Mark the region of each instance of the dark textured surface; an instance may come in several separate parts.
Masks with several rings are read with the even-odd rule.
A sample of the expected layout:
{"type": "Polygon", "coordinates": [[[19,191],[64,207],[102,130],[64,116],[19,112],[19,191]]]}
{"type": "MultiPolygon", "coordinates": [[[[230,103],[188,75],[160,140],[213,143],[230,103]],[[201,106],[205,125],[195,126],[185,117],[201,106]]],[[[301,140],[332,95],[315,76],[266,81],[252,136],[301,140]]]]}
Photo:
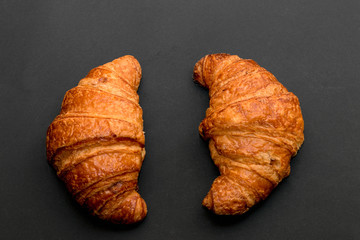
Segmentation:
{"type": "Polygon", "coordinates": [[[357,239],[360,234],[360,164],[359,157],[360,127],[360,82],[360,26],[360,1],[150,1],[5,1],[0,2],[0,74],[1,143],[0,206],[0,239],[236,239],[357,239]],[[200,205],[217,173],[210,158],[207,144],[199,136],[197,128],[204,116],[208,103],[207,91],[192,82],[192,71],[195,63],[207,53],[225,52],[238,55],[243,58],[252,58],[275,75],[282,84],[297,95],[301,103],[305,124],[305,143],[292,163],[292,172],[265,201],[244,216],[236,217],[222,217],[213,215],[200,205]],[[139,92],[140,103],[143,108],[147,152],[140,176],[140,192],[148,204],[149,212],[144,222],[132,227],[113,226],[88,216],[71,198],[51,167],[46,162],[45,138],[47,127],[58,113],[65,91],[75,86],[90,69],[126,54],[133,54],[139,61],[144,72],[139,92]]]}

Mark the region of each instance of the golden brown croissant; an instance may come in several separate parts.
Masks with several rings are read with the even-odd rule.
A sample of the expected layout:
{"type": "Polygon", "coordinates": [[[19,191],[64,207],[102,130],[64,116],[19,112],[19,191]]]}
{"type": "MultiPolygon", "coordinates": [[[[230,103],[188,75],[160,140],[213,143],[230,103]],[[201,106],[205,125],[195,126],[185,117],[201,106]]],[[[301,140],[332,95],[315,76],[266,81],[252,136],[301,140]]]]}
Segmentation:
{"type": "Polygon", "coordinates": [[[91,70],[85,78],[81,80],[77,86],[67,91],[63,100],[61,111],[48,128],[47,137],[47,158],[56,171],[58,176],[66,183],[67,188],[79,204],[88,209],[90,213],[102,219],[117,223],[131,224],[141,220],[147,215],[147,207],[144,201],[137,192],[138,175],[145,155],[142,110],[139,104],[139,98],[137,92],[141,77],[141,66],[133,56],[124,56],[91,70]]]}
{"type": "Polygon", "coordinates": [[[304,124],[298,98],[292,93],[288,92],[286,88],[269,72],[252,60],[246,60],[234,55],[222,54],[212,54],[204,57],[195,64],[194,71],[194,80],[209,89],[210,104],[206,112],[206,116],[199,126],[199,132],[204,139],[209,141],[209,147],[213,161],[219,169],[221,175],[215,179],[209,192],[203,201],[203,205],[218,215],[230,215],[243,214],[251,207],[260,201],[265,199],[284,177],[288,176],[290,172],[290,158],[296,154],[304,140],[303,130],[304,124]]]}

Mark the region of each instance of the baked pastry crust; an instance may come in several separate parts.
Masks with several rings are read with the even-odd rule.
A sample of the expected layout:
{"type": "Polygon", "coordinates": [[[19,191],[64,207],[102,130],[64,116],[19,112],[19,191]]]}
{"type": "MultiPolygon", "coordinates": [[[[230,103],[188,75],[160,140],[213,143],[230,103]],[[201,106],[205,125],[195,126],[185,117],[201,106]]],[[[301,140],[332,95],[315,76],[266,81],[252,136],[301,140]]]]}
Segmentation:
{"type": "Polygon", "coordinates": [[[143,129],[142,109],[139,104],[139,98],[137,92],[141,77],[141,68],[139,62],[132,56],[127,55],[95,68],[75,87],[66,92],[62,105],[60,114],[56,117],[49,127],[47,133],[47,158],[56,171],[58,176],[64,181],[69,191],[80,205],[88,209],[90,213],[102,219],[117,223],[129,224],[141,221],[147,215],[147,207],[145,202],[138,193],[138,177],[145,154],[145,139],[143,129]]]}
{"type": "Polygon", "coordinates": [[[194,68],[194,80],[209,89],[210,102],[204,119],[199,126],[199,131],[204,140],[209,140],[209,147],[212,159],[220,172],[220,176],[216,178],[202,204],[218,215],[233,215],[242,214],[246,212],[259,201],[264,200],[279,183],[284,178],[290,174],[290,158],[296,155],[304,140],[304,123],[298,98],[284,87],[272,74],[252,60],[242,59],[236,55],[222,54],[211,54],[204,57],[197,62],[194,68]]]}

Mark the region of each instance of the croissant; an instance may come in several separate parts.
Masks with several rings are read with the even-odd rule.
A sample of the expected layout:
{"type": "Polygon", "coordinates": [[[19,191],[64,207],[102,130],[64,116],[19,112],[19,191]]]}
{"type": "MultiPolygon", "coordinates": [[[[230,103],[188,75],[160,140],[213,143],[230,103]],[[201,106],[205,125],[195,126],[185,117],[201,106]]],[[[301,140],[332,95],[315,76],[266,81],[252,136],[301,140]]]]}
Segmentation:
{"type": "Polygon", "coordinates": [[[81,80],[77,86],[67,91],[63,100],[60,114],[54,120],[49,127],[47,133],[47,157],[49,162],[55,169],[59,178],[64,181],[68,190],[79,204],[89,210],[91,214],[114,223],[130,224],[141,221],[147,215],[147,207],[145,202],[138,193],[138,176],[145,155],[142,110],[139,104],[139,97],[137,93],[141,77],[141,68],[139,62],[132,56],[124,56],[91,70],[86,77],[81,80]]]}
{"type": "Polygon", "coordinates": [[[209,140],[210,153],[215,165],[219,168],[220,176],[215,179],[210,190],[204,199],[202,204],[217,215],[236,215],[245,213],[253,206],[267,197],[280,181],[290,174],[290,160],[297,152],[304,140],[303,130],[304,124],[298,98],[290,92],[269,72],[258,65],[255,61],[243,59],[235,55],[223,54],[212,54],[204,57],[197,62],[194,68],[194,80],[209,90],[210,103],[205,116],[199,127],[199,131],[204,140],[209,140]]]}

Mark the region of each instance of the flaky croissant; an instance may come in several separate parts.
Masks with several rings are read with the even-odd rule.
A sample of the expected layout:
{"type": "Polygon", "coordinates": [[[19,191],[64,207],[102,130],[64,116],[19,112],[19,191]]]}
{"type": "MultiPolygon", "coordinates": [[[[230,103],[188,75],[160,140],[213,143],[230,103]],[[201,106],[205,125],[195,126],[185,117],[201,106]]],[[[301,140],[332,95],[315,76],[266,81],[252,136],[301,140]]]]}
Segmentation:
{"type": "Polygon", "coordinates": [[[85,78],[80,81],[78,85],[66,92],[62,105],[60,114],[56,117],[49,127],[47,133],[47,158],[78,203],[88,209],[90,213],[102,219],[117,223],[131,224],[141,220],[147,215],[147,208],[146,204],[137,191],[138,187],[138,176],[145,154],[144,144],[145,140],[143,129],[142,109],[139,104],[139,98],[137,91],[141,77],[141,66],[133,56],[124,56],[91,70],[85,78]]]}
{"type": "Polygon", "coordinates": [[[265,199],[283,178],[287,177],[290,173],[290,160],[297,152],[304,140],[303,130],[304,124],[298,98],[292,93],[288,92],[286,88],[269,72],[252,60],[242,59],[235,55],[221,54],[212,54],[204,57],[195,64],[194,71],[194,80],[209,89],[210,104],[207,110],[205,119],[200,123],[199,130],[200,134],[205,140],[209,140],[209,147],[211,156],[221,175],[215,179],[208,194],[203,201],[203,205],[218,215],[232,215],[243,214],[260,201],[265,199]]]}

